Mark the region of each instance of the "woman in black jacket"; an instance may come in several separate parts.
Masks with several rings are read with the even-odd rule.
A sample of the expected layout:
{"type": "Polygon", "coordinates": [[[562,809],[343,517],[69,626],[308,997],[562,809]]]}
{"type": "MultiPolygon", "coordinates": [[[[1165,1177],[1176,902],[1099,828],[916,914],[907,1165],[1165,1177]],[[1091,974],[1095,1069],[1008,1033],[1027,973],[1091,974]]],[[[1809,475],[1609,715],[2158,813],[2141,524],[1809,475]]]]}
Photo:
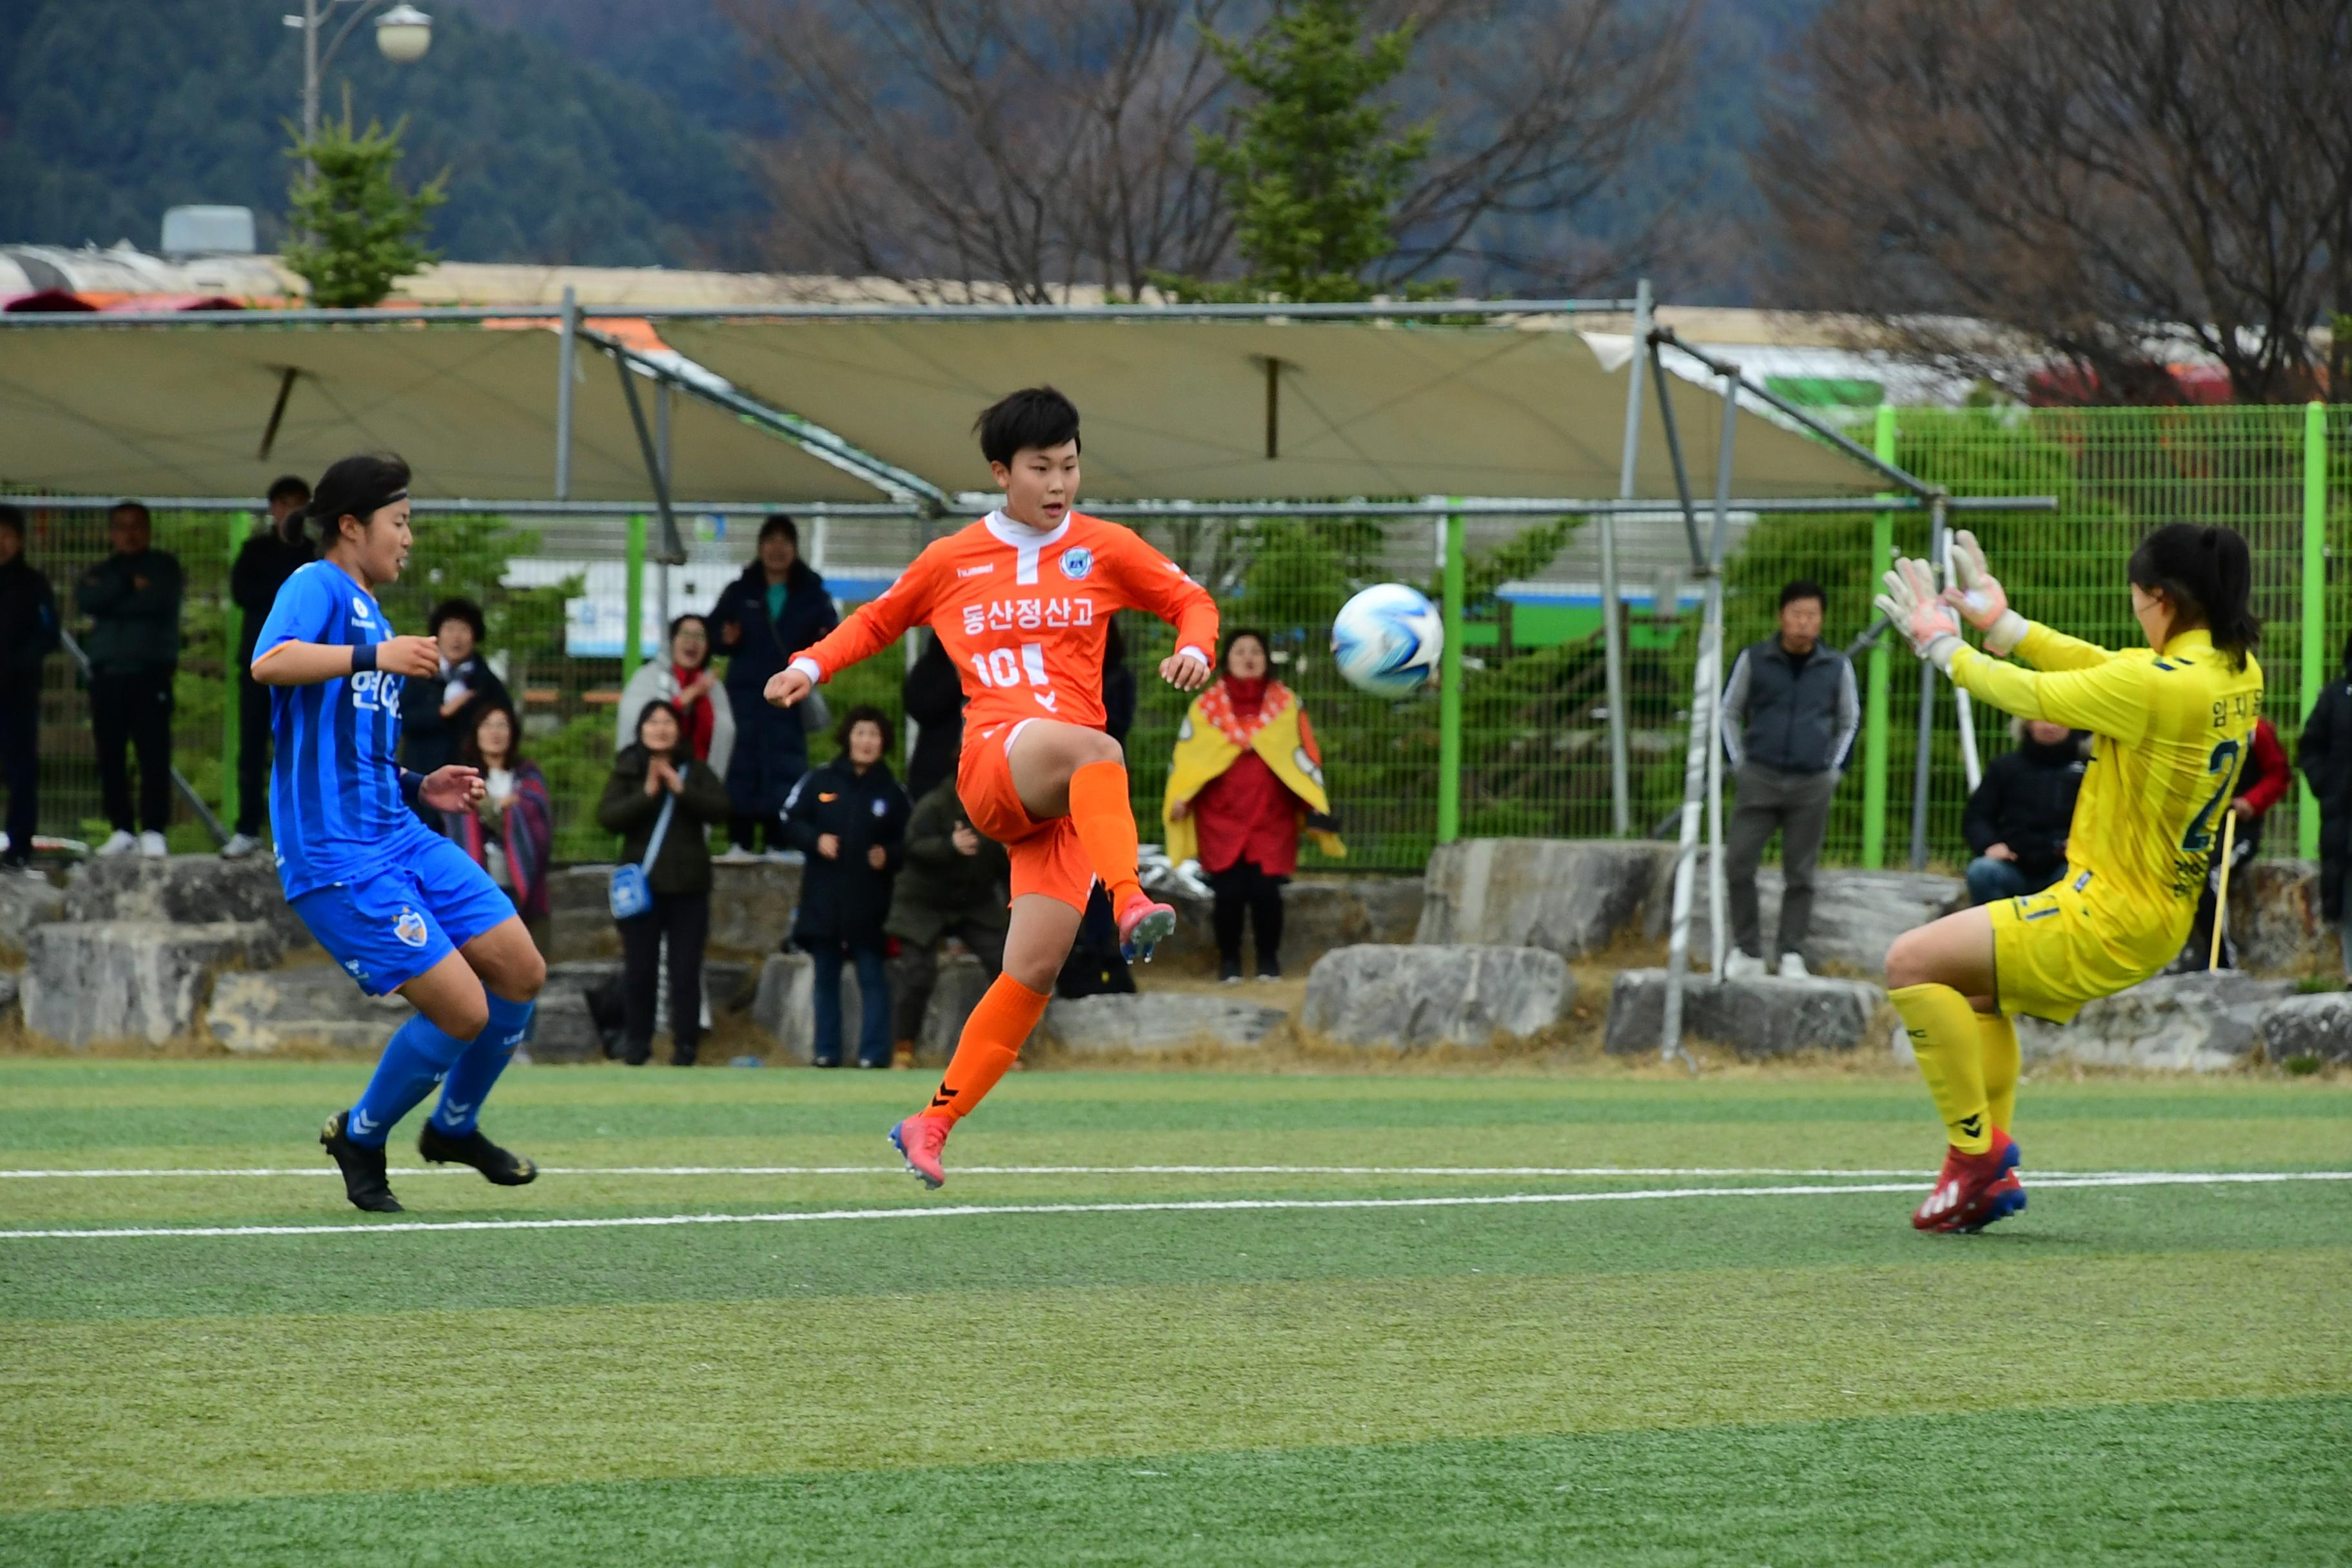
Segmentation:
{"type": "MultiPolygon", "coordinates": [[[[432,608],[426,630],[440,647],[440,666],[436,676],[406,679],[401,692],[402,760],[405,767],[426,775],[454,761],[458,739],[470,732],[482,712],[494,706],[517,710],[506,687],[489,665],[481,647],[488,632],[482,606],[468,598],[451,598],[432,608]]],[[[420,804],[415,808],[420,819],[436,834],[445,831],[443,813],[420,804]]]]}
{"type": "Polygon", "coordinates": [[[622,859],[642,863],[666,805],[672,809],[656,859],[645,868],[653,907],[642,914],[616,922],[623,944],[625,1060],[642,1066],[651,1055],[662,943],[668,943],[674,1066],[694,1065],[700,1037],[702,964],[709,930],[712,876],[708,844],[709,826],[727,819],[730,803],[722,784],[707,764],[694,759],[676,707],[664,700],[646,703],[638,720],[635,742],[617,756],[597,811],[601,825],[624,837],[622,859]]]}
{"type": "Polygon", "coordinates": [[[842,1061],[841,974],[845,955],[856,964],[862,1008],[857,1066],[887,1068],[892,1059],[890,1000],[885,964],[888,942],[884,932],[911,805],[882,760],[888,743],[888,721],[877,708],[860,704],[844,717],[837,736],[842,752],[834,761],[803,775],[784,805],[783,832],[807,856],[799,904],[789,942],[808,951],[814,965],[814,1066],[837,1068],[842,1061]]]}
{"type": "Polygon", "coordinates": [[[760,531],[757,558],[722,593],[707,623],[719,652],[728,655],[725,688],[738,728],[725,781],[732,804],[730,858],[751,858],[755,829],[765,824],[771,854],[777,850],[778,813],[788,793],[808,767],[807,742],[802,714],[767,703],[764,687],[797,654],[835,628],[839,617],[822,577],[801,559],[796,524],[782,513],[768,516],[760,531]]]}
{"type": "Polygon", "coordinates": [[[2347,864],[2352,864],[2352,637],[2347,637],[2339,678],[2326,686],[2306,720],[2296,750],[2296,763],[2315,796],[2320,814],[2320,887],[2323,916],[2338,926],[2347,978],[2352,980],[2352,929],[2347,929],[2347,901],[2345,895],[2347,864]]]}

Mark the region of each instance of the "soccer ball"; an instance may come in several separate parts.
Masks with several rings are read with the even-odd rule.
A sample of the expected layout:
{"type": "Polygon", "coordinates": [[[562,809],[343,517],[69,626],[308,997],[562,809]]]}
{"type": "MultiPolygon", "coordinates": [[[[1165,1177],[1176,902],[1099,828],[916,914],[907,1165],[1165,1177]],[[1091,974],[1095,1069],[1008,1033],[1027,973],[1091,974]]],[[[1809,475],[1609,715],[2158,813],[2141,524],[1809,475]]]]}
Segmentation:
{"type": "Polygon", "coordinates": [[[1442,616],[1425,596],[1412,587],[1393,583],[1378,584],[1360,592],[1341,608],[1333,625],[1331,649],[1342,678],[1358,689],[1376,695],[1407,696],[1437,680],[1444,637],[1442,616]]]}

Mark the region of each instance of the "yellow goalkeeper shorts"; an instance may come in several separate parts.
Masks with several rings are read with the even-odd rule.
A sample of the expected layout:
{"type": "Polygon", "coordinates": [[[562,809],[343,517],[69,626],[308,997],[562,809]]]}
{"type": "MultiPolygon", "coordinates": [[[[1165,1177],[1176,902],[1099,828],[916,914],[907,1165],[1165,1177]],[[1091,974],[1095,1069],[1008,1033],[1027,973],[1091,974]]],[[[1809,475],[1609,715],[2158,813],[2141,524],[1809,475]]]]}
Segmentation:
{"type": "Polygon", "coordinates": [[[2158,973],[2179,953],[2187,934],[2189,910],[2154,928],[2142,920],[2126,927],[2114,909],[2103,909],[2087,889],[2092,874],[2079,871],[2051,889],[1988,905],[1995,947],[1997,1004],[2002,1013],[2065,1023],[2086,1003],[2124,990],[2158,973]]]}

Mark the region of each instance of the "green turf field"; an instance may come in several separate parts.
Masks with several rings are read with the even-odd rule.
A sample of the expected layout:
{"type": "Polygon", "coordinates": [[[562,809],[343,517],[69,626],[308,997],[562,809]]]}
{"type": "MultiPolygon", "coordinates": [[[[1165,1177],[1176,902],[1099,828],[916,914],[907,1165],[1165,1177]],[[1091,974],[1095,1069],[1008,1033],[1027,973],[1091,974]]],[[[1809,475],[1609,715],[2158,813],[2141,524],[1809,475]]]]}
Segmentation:
{"type": "Polygon", "coordinates": [[[499,1192],[467,1173],[414,1173],[413,1131],[393,1147],[405,1216],[356,1215],[311,1140],[363,1075],[352,1066],[0,1058],[0,1169],[114,1175],[0,1175],[0,1563],[2341,1563],[2352,1558],[2352,1180],[2125,1181],[2131,1174],[2352,1173],[2352,1080],[2030,1083],[2020,1121],[2032,1208],[1987,1237],[1920,1238],[1906,1226],[1937,1136],[1916,1085],[1894,1077],[1667,1079],[1611,1070],[1383,1077],[1040,1072],[1012,1078],[950,1146],[951,1186],[925,1195],[891,1163],[880,1132],[927,1085],[904,1074],[524,1068],[502,1084],[485,1127],[551,1169],[533,1188],[499,1192]]]}

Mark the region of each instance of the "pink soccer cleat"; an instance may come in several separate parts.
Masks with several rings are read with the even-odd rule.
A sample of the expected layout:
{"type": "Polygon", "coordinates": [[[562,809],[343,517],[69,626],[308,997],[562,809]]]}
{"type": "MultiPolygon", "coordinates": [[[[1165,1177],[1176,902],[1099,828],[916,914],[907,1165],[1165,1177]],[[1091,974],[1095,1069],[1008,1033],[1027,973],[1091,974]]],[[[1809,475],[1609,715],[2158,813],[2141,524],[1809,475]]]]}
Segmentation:
{"type": "Polygon", "coordinates": [[[1123,954],[1131,961],[1150,962],[1156,944],[1173,933],[1177,917],[1171,906],[1153,900],[1140,890],[1129,900],[1118,917],[1118,925],[1123,954]]]}
{"type": "Polygon", "coordinates": [[[935,1190],[942,1186],[946,1180],[941,1160],[944,1145],[954,1122],[948,1117],[924,1114],[907,1118],[892,1129],[888,1136],[892,1145],[900,1152],[908,1171],[921,1181],[927,1188],[935,1190]]]}

